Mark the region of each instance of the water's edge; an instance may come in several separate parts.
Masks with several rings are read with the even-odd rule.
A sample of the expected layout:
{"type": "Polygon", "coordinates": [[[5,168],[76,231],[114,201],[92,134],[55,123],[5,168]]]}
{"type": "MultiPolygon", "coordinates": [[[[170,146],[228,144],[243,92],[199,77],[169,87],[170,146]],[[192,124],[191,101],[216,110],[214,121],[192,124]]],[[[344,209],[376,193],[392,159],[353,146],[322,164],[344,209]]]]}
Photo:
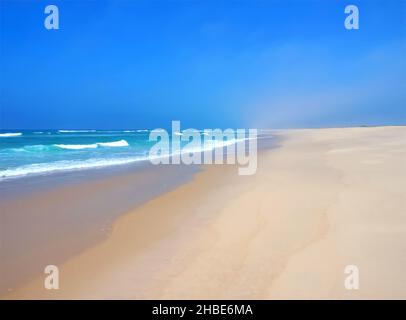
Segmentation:
{"type": "MultiPolygon", "coordinates": [[[[153,165],[148,162],[107,168],[68,172],[4,181],[0,182],[0,218],[1,222],[0,271],[2,275],[0,282],[0,296],[35,277],[44,275],[44,266],[51,264],[59,265],[73,256],[102,241],[108,236],[112,225],[118,217],[159,196],[191,180],[196,173],[202,170],[199,165],[153,165]]],[[[259,142],[259,149],[276,148],[278,140],[273,135],[273,139],[265,139],[259,142]]]]}

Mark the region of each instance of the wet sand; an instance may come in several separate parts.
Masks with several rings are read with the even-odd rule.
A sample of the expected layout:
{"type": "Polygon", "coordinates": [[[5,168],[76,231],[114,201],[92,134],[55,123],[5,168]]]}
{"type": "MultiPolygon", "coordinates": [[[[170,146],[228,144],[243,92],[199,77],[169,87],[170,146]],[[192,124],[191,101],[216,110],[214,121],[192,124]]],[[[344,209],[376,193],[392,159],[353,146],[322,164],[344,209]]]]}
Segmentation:
{"type": "Polygon", "coordinates": [[[89,172],[74,172],[49,176],[39,176],[18,180],[2,182],[2,194],[0,198],[0,276],[0,296],[43,273],[44,267],[50,264],[59,264],[86,249],[106,239],[110,233],[112,223],[121,215],[155,197],[160,195],[189,180],[200,169],[195,166],[159,166],[159,167],[146,164],[142,166],[131,166],[109,170],[93,170],[89,172]]]}
{"type": "Polygon", "coordinates": [[[259,153],[257,174],[250,176],[238,176],[235,166],[207,166],[190,181],[143,204],[118,218],[107,238],[60,264],[60,290],[44,290],[44,273],[2,297],[8,299],[62,299],[193,299],[197,298],[218,299],[316,299],[406,299],[406,253],[404,249],[406,239],[406,127],[374,127],[275,131],[281,142],[280,147],[259,153]],[[357,265],[360,273],[360,289],[347,291],[344,286],[345,276],[344,270],[347,265],[357,265]]]}

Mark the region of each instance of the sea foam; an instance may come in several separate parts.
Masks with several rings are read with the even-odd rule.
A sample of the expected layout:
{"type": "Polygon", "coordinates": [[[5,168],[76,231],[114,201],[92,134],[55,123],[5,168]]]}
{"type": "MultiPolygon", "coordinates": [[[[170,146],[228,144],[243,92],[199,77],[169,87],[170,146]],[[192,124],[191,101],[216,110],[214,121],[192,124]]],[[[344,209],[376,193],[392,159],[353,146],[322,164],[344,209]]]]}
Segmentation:
{"type": "Polygon", "coordinates": [[[0,133],[0,137],[15,137],[20,136],[23,134],[21,133],[0,133]]]}
{"type": "Polygon", "coordinates": [[[92,132],[96,132],[96,130],[58,130],[58,132],[63,133],[81,133],[92,132]]]}
{"type": "Polygon", "coordinates": [[[10,178],[14,178],[26,176],[31,175],[35,175],[67,171],[72,171],[84,169],[101,168],[103,167],[120,165],[133,163],[135,162],[148,160],[148,157],[132,157],[130,158],[102,159],[98,159],[62,161],[57,161],[49,163],[42,163],[26,165],[15,168],[3,170],[0,171],[0,180],[10,178]]]}
{"type": "Polygon", "coordinates": [[[54,146],[58,147],[58,148],[74,150],[87,149],[93,149],[98,147],[98,144],[79,144],[75,145],[71,144],[55,144],[54,146]]]}
{"type": "Polygon", "coordinates": [[[97,143],[97,145],[105,147],[125,147],[129,146],[128,142],[125,140],[119,140],[121,141],[109,142],[105,142],[97,143]]]}
{"type": "Polygon", "coordinates": [[[94,149],[100,147],[125,147],[129,146],[128,142],[125,140],[118,140],[120,141],[108,142],[99,142],[91,144],[55,144],[54,146],[64,149],[78,150],[83,149],[94,149]]]}

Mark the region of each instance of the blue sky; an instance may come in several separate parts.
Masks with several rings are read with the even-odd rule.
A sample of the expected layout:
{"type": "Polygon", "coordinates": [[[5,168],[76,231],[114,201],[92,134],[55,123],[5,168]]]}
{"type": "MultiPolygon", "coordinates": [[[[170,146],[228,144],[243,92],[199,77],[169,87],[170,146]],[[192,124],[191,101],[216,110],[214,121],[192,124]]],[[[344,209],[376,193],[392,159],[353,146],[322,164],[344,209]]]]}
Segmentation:
{"type": "Polygon", "coordinates": [[[98,1],[0,1],[1,18],[0,103],[0,129],[79,128],[109,129],[169,127],[171,120],[181,120],[183,128],[242,127],[307,127],[406,124],[406,1],[306,1],[204,0],[98,1]],[[59,7],[60,30],[44,29],[44,7],[52,3],[59,7]],[[360,30],[346,30],[344,7],[349,4],[357,4],[360,12],[360,30]]]}

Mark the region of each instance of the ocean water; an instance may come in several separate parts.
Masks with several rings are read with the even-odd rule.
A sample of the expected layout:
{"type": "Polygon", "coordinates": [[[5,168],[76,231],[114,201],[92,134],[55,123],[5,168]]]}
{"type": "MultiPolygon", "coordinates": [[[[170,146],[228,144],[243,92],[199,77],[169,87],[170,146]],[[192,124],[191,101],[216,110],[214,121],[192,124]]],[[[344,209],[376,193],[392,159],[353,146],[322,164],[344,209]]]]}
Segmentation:
{"type": "MultiPolygon", "coordinates": [[[[149,130],[124,130],[120,131],[94,130],[42,130],[8,131],[2,130],[0,134],[0,181],[28,176],[50,174],[58,172],[96,168],[121,165],[142,161],[148,161],[150,148],[157,142],[149,140],[149,130]]],[[[236,142],[238,140],[219,142],[199,148],[187,151],[195,152],[222,147],[236,142]]],[[[184,146],[187,142],[182,142],[180,146],[184,146]]],[[[181,136],[181,133],[174,133],[181,136]]]]}

